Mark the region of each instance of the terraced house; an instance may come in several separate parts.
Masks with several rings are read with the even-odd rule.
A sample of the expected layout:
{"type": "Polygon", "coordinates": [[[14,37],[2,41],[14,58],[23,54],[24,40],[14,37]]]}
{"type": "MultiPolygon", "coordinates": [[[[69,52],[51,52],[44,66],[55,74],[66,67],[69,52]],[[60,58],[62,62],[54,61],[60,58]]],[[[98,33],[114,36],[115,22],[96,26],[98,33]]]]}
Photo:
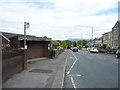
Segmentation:
{"type": "Polygon", "coordinates": [[[102,41],[104,45],[105,43],[107,47],[111,47],[112,48],[117,49],[120,44],[120,21],[117,21],[113,28],[112,27],[112,31],[105,33],[102,35],[103,39],[102,41]]]}
{"type": "Polygon", "coordinates": [[[117,21],[117,22],[113,28],[112,27],[113,37],[113,48],[117,48],[120,43],[120,21],[117,21]]]}

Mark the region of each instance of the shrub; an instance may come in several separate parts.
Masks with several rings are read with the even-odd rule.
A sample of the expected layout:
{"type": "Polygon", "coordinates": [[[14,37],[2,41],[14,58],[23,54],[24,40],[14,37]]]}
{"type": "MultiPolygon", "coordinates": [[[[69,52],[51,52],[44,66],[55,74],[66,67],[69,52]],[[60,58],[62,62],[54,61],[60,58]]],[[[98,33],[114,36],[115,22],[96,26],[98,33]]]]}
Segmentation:
{"type": "Polygon", "coordinates": [[[96,47],[102,49],[104,47],[101,46],[96,47]]]}
{"type": "Polygon", "coordinates": [[[120,49],[120,43],[118,46],[118,49],[120,49]]]}
{"type": "Polygon", "coordinates": [[[103,44],[102,48],[105,49],[106,49],[106,44],[103,44]]]}
{"type": "Polygon", "coordinates": [[[54,45],[54,49],[59,49],[59,44],[57,43],[52,44],[54,45]]]}
{"type": "Polygon", "coordinates": [[[88,48],[90,46],[86,45],[85,44],[85,48],[88,48]]]}
{"type": "Polygon", "coordinates": [[[79,44],[78,49],[82,49],[82,46],[80,45],[79,44]]]}
{"type": "Polygon", "coordinates": [[[106,48],[107,52],[111,52],[113,50],[109,47],[106,48]]]}

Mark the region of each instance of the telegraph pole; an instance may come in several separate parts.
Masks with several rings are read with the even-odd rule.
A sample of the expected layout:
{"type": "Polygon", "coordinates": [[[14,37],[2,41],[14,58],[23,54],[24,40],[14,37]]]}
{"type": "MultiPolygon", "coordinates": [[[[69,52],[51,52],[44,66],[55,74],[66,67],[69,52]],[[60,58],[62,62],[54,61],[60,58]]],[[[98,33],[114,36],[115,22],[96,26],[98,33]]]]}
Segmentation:
{"type": "Polygon", "coordinates": [[[81,50],[82,48],[82,36],[81,38],[81,50]]]}
{"type": "Polygon", "coordinates": [[[92,39],[91,37],[92,40],[91,41],[93,47],[93,25],[92,27],[92,39]]]}

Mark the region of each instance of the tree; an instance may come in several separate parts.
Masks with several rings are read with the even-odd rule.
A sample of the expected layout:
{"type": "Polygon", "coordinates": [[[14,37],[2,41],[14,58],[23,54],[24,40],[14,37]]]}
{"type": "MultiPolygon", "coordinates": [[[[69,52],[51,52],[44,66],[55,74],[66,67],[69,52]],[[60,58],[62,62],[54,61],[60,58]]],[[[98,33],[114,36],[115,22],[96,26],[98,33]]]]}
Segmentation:
{"type": "Polygon", "coordinates": [[[85,47],[86,48],[90,47],[86,44],[85,47]]]}
{"type": "Polygon", "coordinates": [[[77,47],[77,45],[76,41],[73,41],[73,46],[76,47],[77,47]]]}
{"type": "Polygon", "coordinates": [[[103,44],[102,48],[103,46],[103,49],[106,49],[106,44],[103,44]]]}
{"type": "Polygon", "coordinates": [[[62,41],[61,44],[62,48],[67,48],[66,42],[64,41],[62,41]]]}
{"type": "Polygon", "coordinates": [[[65,42],[67,46],[68,49],[70,49],[72,45],[72,42],[69,40],[65,40],[65,42]]]}
{"type": "Polygon", "coordinates": [[[82,45],[80,45],[79,44],[78,49],[82,49],[82,45]]]}
{"type": "Polygon", "coordinates": [[[44,36],[44,38],[47,38],[47,36],[44,36]]]}
{"type": "Polygon", "coordinates": [[[81,45],[82,41],[83,40],[80,40],[76,43],[79,45],[81,45]]]}
{"type": "Polygon", "coordinates": [[[59,44],[58,43],[54,43],[54,45],[53,43],[54,49],[59,49],[59,44]]]}
{"type": "Polygon", "coordinates": [[[59,41],[60,45],[62,41],[61,40],[57,40],[58,43],[59,41]]]}
{"type": "Polygon", "coordinates": [[[87,45],[88,41],[86,40],[80,40],[77,42],[79,46],[80,45],[82,44],[82,46],[83,46],[87,45]]]}

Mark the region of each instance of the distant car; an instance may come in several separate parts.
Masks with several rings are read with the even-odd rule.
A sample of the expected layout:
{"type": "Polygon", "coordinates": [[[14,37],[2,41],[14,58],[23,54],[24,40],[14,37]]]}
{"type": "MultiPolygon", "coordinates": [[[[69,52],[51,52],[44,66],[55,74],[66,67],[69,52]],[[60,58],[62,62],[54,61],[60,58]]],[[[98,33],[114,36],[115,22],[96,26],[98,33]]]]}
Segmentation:
{"type": "Polygon", "coordinates": [[[99,52],[97,48],[92,47],[91,49],[90,47],[90,53],[98,53],[99,52]]]}
{"type": "Polygon", "coordinates": [[[74,52],[78,52],[78,48],[76,47],[75,47],[71,50],[74,52]]]}
{"type": "Polygon", "coordinates": [[[69,49],[73,51],[74,48],[71,48],[69,49]]]}
{"type": "Polygon", "coordinates": [[[116,57],[119,58],[120,58],[120,50],[119,48],[116,52],[116,57]]]}

